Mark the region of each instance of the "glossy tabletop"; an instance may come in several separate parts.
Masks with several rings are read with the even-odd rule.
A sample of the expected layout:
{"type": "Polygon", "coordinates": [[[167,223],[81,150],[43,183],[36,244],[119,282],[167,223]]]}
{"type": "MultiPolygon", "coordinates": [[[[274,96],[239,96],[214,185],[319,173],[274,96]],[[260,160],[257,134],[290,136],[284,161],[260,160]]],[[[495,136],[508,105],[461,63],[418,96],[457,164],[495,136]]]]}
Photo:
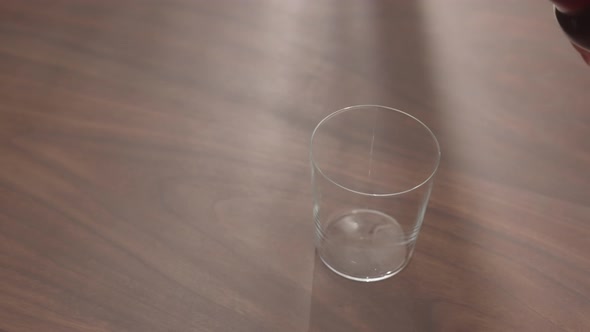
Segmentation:
{"type": "Polygon", "coordinates": [[[0,331],[157,331],[590,331],[590,71],[560,30],[548,1],[431,0],[411,1],[310,0],[32,1],[8,0],[0,4],[0,331]],[[439,138],[443,157],[412,263],[396,277],[376,283],[351,282],[327,270],[314,256],[308,147],[314,125],[332,111],[354,104],[381,104],[405,110],[424,121],[439,138]]]}

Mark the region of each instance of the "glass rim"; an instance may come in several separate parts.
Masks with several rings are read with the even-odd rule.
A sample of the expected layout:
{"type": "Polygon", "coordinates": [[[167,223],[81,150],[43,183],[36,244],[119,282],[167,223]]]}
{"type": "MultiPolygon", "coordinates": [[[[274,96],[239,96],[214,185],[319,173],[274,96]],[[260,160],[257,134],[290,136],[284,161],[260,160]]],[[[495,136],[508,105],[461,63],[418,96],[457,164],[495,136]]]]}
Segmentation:
{"type": "Polygon", "coordinates": [[[364,196],[379,197],[390,197],[402,195],[416,190],[423,186],[433,179],[438,170],[440,164],[441,154],[440,145],[437,138],[429,127],[420,120],[414,116],[401,110],[390,107],[379,105],[365,104],[363,105],[356,105],[343,108],[333,112],[325,117],[317,124],[312,133],[310,144],[310,161],[313,168],[317,170],[320,174],[322,176],[331,183],[347,191],[364,196]],[[314,139],[320,127],[333,117],[346,112],[364,108],[369,108],[371,107],[395,112],[408,117],[420,124],[428,132],[435,144],[437,154],[433,169],[425,180],[408,189],[396,192],[388,193],[369,193],[352,189],[345,186],[332,179],[323,172],[314,159],[313,155],[314,139]]]}

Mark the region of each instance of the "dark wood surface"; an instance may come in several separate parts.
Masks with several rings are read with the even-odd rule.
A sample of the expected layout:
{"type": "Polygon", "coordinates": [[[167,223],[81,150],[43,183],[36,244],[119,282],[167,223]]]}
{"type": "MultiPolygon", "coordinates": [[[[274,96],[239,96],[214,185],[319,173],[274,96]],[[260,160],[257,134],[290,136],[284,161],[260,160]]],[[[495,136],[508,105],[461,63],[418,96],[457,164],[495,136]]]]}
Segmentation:
{"type": "Polygon", "coordinates": [[[0,331],[340,331],[590,331],[590,73],[557,26],[549,1],[430,0],[397,2],[348,0],[156,1],[13,1],[0,2],[0,331]],[[352,104],[384,104],[408,111],[428,124],[439,138],[444,156],[413,261],[399,276],[370,285],[348,281],[327,271],[314,256],[308,153],[309,138],[314,125],[329,112],[352,104]]]}

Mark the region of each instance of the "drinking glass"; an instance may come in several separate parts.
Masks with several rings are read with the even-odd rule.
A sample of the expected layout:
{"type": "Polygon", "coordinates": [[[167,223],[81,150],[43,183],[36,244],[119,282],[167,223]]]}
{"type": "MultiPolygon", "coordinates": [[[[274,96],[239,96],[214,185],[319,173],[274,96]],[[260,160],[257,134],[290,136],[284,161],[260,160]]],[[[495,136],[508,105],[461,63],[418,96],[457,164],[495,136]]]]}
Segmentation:
{"type": "Polygon", "coordinates": [[[345,108],[330,114],[319,123],[312,134],[310,152],[313,194],[313,213],[316,229],[315,246],[321,260],[334,272],[349,279],[369,282],[388,278],[402,270],[409,263],[422,224],[440,158],[440,149],[438,141],[430,129],[414,116],[396,109],[375,105],[359,105],[345,108]]]}

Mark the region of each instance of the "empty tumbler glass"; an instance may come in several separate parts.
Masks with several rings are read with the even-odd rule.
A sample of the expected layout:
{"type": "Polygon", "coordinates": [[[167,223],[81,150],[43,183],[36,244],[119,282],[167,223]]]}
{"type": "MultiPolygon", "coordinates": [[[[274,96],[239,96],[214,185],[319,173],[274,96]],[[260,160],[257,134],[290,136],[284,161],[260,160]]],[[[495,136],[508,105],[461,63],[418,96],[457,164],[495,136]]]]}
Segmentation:
{"type": "Polygon", "coordinates": [[[344,108],[329,115],[318,124],[312,135],[310,152],[314,206],[313,213],[316,229],[316,249],[321,259],[331,270],[344,277],[359,281],[377,281],[393,276],[407,265],[412,255],[428,202],[434,178],[440,159],[440,149],[437,139],[429,128],[418,119],[404,112],[388,107],[372,105],[362,105],[344,108]]]}

